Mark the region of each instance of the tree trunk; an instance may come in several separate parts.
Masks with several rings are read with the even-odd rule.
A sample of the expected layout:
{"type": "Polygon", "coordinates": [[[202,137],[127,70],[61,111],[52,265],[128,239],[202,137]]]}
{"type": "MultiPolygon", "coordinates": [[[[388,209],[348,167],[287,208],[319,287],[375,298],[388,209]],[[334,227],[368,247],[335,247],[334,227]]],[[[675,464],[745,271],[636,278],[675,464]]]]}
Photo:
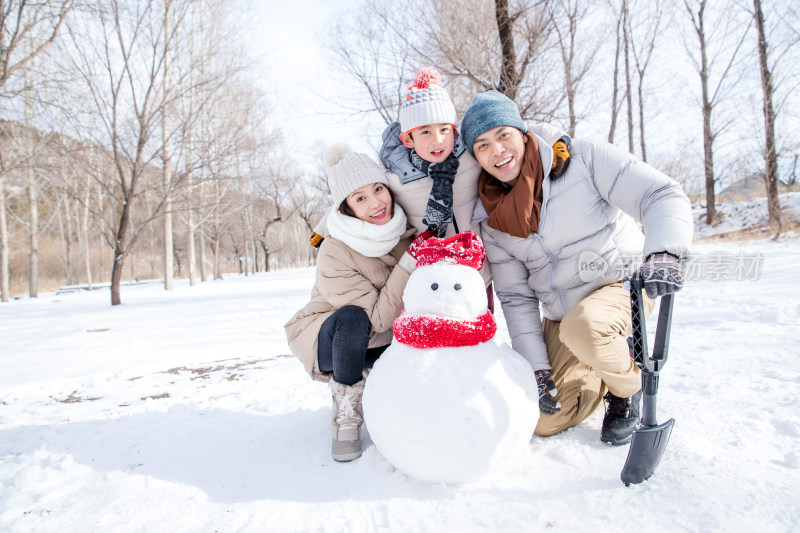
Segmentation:
{"type": "Polygon", "coordinates": [[[196,259],[195,234],[193,226],[193,218],[191,214],[192,209],[190,208],[188,226],[188,271],[190,286],[196,286],[196,259]]]}
{"type": "MultiPolygon", "coordinates": [[[[165,290],[172,291],[174,286],[174,266],[173,255],[174,251],[173,236],[172,205],[172,200],[171,196],[168,192],[165,202],[164,229],[164,284],[165,290]]],[[[169,163],[165,161],[165,167],[164,172],[165,176],[165,183],[169,178],[166,177],[169,173],[167,169],[169,163]]],[[[169,186],[166,182],[165,185],[169,186]]]]}
{"type": "MultiPolygon", "coordinates": [[[[29,295],[32,299],[38,296],[38,203],[34,171],[31,164],[36,147],[33,145],[37,142],[32,139],[24,145],[28,147],[26,155],[29,159],[27,170],[29,213],[29,295]]],[[[25,125],[30,129],[33,115],[33,103],[31,90],[25,89],[25,125]]],[[[28,68],[24,70],[24,78],[26,87],[31,87],[28,68]]]]}
{"type": "MultiPolygon", "coordinates": [[[[221,225],[219,211],[219,206],[215,206],[213,215],[214,221],[213,255],[214,253],[213,261],[214,259],[213,270],[213,280],[222,279],[220,268],[220,229],[221,225]]],[[[215,198],[220,199],[219,180],[215,179],[214,178],[215,198]]]]}
{"type": "Polygon", "coordinates": [[[188,173],[187,178],[187,206],[188,210],[187,217],[188,264],[188,273],[190,286],[196,286],[196,255],[197,255],[195,243],[194,200],[194,188],[191,167],[192,141],[191,128],[187,133],[187,141],[186,168],[188,173]]]}
{"type": "Polygon", "coordinates": [[[87,174],[85,195],[84,200],[84,206],[82,220],[82,230],[84,245],[84,257],[87,283],[87,287],[90,292],[93,288],[92,286],[91,259],[90,239],[89,230],[89,204],[91,196],[91,178],[88,172],[87,174]]]}
{"type": "Polygon", "coordinates": [[[124,270],[131,214],[131,209],[130,200],[123,203],[116,236],[112,266],[111,279],[111,306],[121,305],[120,283],[122,279],[124,270]]]}
{"type": "Polygon", "coordinates": [[[174,250],[173,239],[171,165],[168,146],[168,128],[169,108],[168,104],[169,94],[169,66],[170,20],[170,0],[165,1],[164,26],[163,85],[163,110],[161,120],[162,140],[163,176],[163,193],[165,201],[164,226],[164,284],[165,290],[172,291],[174,284],[174,269],[173,258],[174,250]]]}
{"type": "Polygon", "coordinates": [[[698,12],[698,22],[697,31],[700,43],[701,61],[701,70],[700,74],[701,80],[703,115],[703,135],[706,202],[706,223],[712,224],[716,216],[715,201],[715,184],[713,158],[713,143],[714,139],[711,122],[712,111],[713,107],[709,95],[708,65],[704,27],[704,4],[698,12]]]}
{"type": "Polygon", "coordinates": [[[645,126],[643,106],[643,95],[642,91],[643,73],[639,75],[638,92],[639,122],[641,155],[641,161],[647,162],[645,136],[645,126]]]}
{"type": "MultiPolygon", "coordinates": [[[[191,159],[194,154],[193,135],[193,128],[188,128],[186,132],[186,153],[185,157],[187,174],[188,218],[187,224],[188,228],[188,270],[190,286],[196,286],[196,253],[195,238],[194,206],[193,202],[194,198],[192,163],[191,159]]],[[[189,86],[188,91],[184,91],[183,96],[188,99],[188,109],[193,109],[195,86],[194,75],[195,69],[190,69],[189,76],[189,86]]],[[[189,44],[189,58],[190,64],[194,62],[195,54],[194,39],[190,37],[189,44]]],[[[197,3],[193,1],[191,10],[192,26],[197,18],[197,3]]],[[[200,25],[200,32],[202,35],[202,25],[200,25]]]]}
{"type": "Polygon", "coordinates": [[[6,215],[5,188],[5,179],[0,175],[0,299],[4,302],[8,302],[10,298],[9,269],[9,245],[6,215]]]}
{"type": "Polygon", "coordinates": [[[571,70],[568,65],[565,64],[565,82],[568,107],[569,125],[569,129],[568,134],[573,138],[575,137],[576,123],[577,121],[575,111],[575,105],[576,91],[573,82],[571,70]]]}
{"type": "Polygon", "coordinates": [[[516,55],[513,36],[513,24],[509,15],[508,0],[495,0],[495,15],[497,23],[502,52],[502,63],[501,72],[498,90],[512,100],[516,99],[519,82],[516,67],[516,55]]]}
{"type": "Polygon", "coordinates": [[[627,111],[628,143],[629,152],[634,154],[633,116],[632,103],[632,98],[629,50],[630,37],[628,31],[628,4],[627,0],[623,0],[623,44],[625,68],[626,91],[627,111]]]}
{"type": "Polygon", "coordinates": [[[72,258],[72,240],[73,230],[69,196],[65,195],[63,213],[64,219],[63,228],[65,251],[65,263],[67,284],[71,285],[79,283],[74,273],[72,258]]]}
{"type": "Polygon", "coordinates": [[[33,170],[30,168],[28,172],[29,176],[28,194],[30,214],[29,276],[29,295],[32,299],[38,297],[38,279],[39,273],[38,250],[39,243],[38,240],[39,225],[38,208],[38,202],[36,184],[34,183],[33,170]]]}
{"type": "Polygon", "coordinates": [[[220,238],[218,234],[214,236],[212,248],[213,248],[213,280],[222,279],[221,273],[220,266],[220,238]]]}
{"type": "Polygon", "coordinates": [[[201,282],[206,282],[208,277],[207,274],[206,240],[204,232],[200,231],[200,274],[201,282]]]}
{"type": "MultiPolygon", "coordinates": [[[[100,227],[99,236],[100,264],[99,279],[104,281],[105,277],[105,259],[108,253],[108,246],[106,240],[105,229],[101,228],[100,227]]],[[[98,211],[101,213],[105,212],[103,189],[102,187],[98,187],[97,192],[97,199],[98,211]]]]}
{"type": "MultiPolygon", "coordinates": [[[[711,130],[711,107],[708,101],[703,102],[703,135],[704,157],[705,182],[706,198],[706,223],[712,224],[716,215],[715,202],[715,183],[713,163],[713,136],[711,130]]],[[[703,86],[704,100],[707,98],[707,80],[704,79],[703,86]]]]}
{"type": "Polygon", "coordinates": [[[619,60],[621,44],[620,27],[622,20],[622,13],[618,14],[616,29],[616,44],[613,77],[612,103],[611,116],[611,121],[609,129],[608,140],[609,144],[614,142],[615,132],[619,108],[617,103],[619,88],[619,60]]]}
{"type": "Polygon", "coordinates": [[[781,231],[781,217],[778,190],[777,152],[775,142],[775,114],[773,106],[773,85],[772,78],[768,63],[768,54],[763,12],[760,0],[754,0],[754,14],[758,36],[758,47],[763,96],[763,108],[765,124],[765,153],[766,167],[765,176],[768,210],[770,223],[776,230],[776,239],[781,231]]]}

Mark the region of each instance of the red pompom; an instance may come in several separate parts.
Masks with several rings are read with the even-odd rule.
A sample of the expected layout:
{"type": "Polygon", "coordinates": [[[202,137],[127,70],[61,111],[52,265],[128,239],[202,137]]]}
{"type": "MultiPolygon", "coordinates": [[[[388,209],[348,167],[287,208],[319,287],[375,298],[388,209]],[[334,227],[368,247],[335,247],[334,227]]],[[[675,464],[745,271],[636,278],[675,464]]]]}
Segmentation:
{"type": "Polygon", "coordinates": [[[426,89],[433,85],[442,87],[442,83],[441,76],[439,72],[429,67],[426,67],[419,70],[416,75],[412,85],[409,89],[415,88],[420,89],[426,89]]]}
{"type": "Polygon", "coordinates": [[[445,239],[440,239],[436,237],[430,237],[421,244],[416,251],[417,267],[443,262],[454,264],[460,264],[480,270],[485,260],[485,250],[479,236],[472,231],[466,231],[445,239]]]}

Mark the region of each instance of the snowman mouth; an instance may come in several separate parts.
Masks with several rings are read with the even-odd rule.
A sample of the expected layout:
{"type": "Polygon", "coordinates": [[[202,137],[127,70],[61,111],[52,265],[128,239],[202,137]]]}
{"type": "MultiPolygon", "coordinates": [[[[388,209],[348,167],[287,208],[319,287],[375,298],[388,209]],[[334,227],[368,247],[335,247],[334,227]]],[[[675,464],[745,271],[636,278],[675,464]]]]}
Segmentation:
{"type": "Polygon", "coordinates": [[[513,158],[513,156],[510,156],[506,159],[501,161],[494,165],[495,167],[496,168],[501,169],[505,168],[509,165],[513,158]]]}

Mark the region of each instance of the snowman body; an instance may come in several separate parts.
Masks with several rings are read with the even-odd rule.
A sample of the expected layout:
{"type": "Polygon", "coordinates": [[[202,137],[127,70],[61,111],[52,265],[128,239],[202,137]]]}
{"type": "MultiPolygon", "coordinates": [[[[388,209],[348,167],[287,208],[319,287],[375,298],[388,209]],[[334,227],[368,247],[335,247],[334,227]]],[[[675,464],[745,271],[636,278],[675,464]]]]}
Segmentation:
{"type": "Polygon", "coordinates": [[[506,344],[495,337],[496,325],[487,310],[484,283],[476,268],[460,264],[439,262],[419,267],[410,276],[404,294],[405,313],[394,323],[395,340],[376,363],[368,378],[363,398],[363,407],[368,431],[378,450],[397,469],[412,478],[429,482],[459,483],[476,479],[523,450],[530,440],[539,415],[535,377],[529,364],[506,344]]]}

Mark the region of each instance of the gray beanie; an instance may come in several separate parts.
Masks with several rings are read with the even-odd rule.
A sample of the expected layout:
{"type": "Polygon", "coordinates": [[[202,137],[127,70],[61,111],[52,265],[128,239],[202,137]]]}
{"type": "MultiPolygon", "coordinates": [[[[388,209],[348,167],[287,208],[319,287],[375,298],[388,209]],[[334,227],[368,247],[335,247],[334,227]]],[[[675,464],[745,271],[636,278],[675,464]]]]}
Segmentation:
{"type": "Polygon", "coordinates": [[[348,146],[339,144],[331,147],[326,151],[324,159],[328,179],[328,183],[334,207],[338,207],[353,191],[365,185],[376,183],[381,183],[389,187],[385,169],[364,154],[353,152],[348,146]]]}
{"type": "Polygon", "coordinates": [[[528,131],[522,119],[516,104],[506,96],[495,90],[491,90],[476,95],[467,109],[462,119],[460,132],[466,146],[474,157],[473,145],[477,137],[489,130],[502,126],[509,126],[517,128],[524,134],[528,131]]]}
{"type": "Polygon", "coordinates": [[[455,109],[447,93],[441,86],[441,77],[438,71],[427,67],[418,71],[412,84],[409,88],[404,101],[401,106],[399,113],[399,120],[403,134],[426,124],[451,124],[455,125],[456,119],[455,109]]]}

